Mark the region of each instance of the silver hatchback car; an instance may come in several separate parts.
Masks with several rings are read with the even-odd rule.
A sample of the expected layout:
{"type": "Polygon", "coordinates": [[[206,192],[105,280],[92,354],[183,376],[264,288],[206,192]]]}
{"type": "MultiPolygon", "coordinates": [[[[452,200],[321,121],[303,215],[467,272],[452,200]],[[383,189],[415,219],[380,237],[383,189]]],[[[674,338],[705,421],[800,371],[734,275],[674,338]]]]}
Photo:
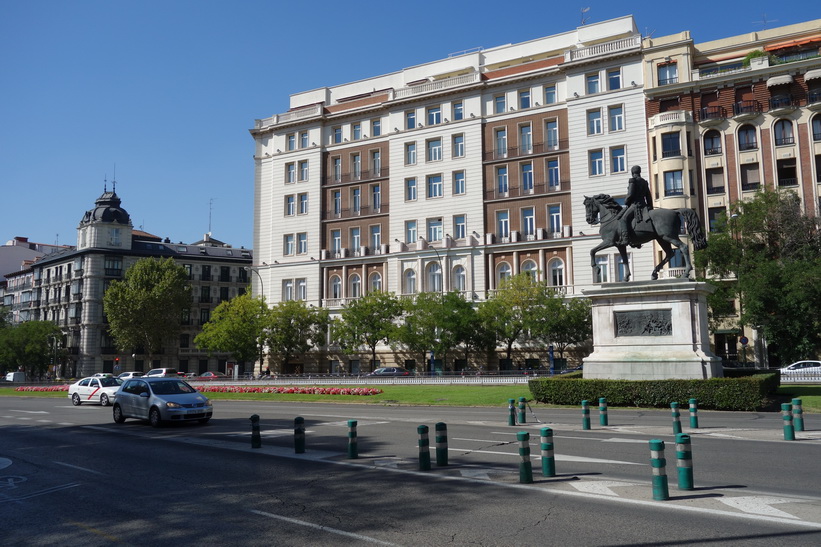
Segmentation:
{"type": "Polygon", "coordinates": [[[115,399],[113,415],[115,423],[122,423],[128,418],[148,420],[152,426],[159,427],[164,422],[198,421],[203,424],[207,423],[213,415],[213,406],[211,401],[181,378],[141,377],[127,380],[120,388],[115,399]]]}

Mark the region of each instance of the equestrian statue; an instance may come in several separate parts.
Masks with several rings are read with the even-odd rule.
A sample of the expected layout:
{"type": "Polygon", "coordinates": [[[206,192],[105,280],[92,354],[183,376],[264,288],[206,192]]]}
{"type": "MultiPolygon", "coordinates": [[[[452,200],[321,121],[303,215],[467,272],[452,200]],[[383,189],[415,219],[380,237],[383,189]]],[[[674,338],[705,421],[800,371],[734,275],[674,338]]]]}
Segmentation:
{"type": "Polygon", "coordinates": [[[641,168],[635,165],[632,170],[624,208],[608,194],[599,194],[591,197],[585,196],[586,221],[592,225],[600,224],[600,236],[603,242],[591,250],[591,266],[596,267],[595,253],[610,247],[617,247],[626,270],[625,281],[629,281],[631,276],[627,253],[627,246],[638,248],[643,244],[655,240],[665,253],[664,258],[654,269],[650,278],[658,280],[658,273],[674,256],[673,246],[680,250],[686,267],[680,278],[689,278],[692,268],[688,246],[679,238],[682,217],[687,232],[691,237],[695,250],[702,249],[708,245],[696,211],[688,208],[672,209],[654,208],[648,182],[641,177],[641,168]]]}

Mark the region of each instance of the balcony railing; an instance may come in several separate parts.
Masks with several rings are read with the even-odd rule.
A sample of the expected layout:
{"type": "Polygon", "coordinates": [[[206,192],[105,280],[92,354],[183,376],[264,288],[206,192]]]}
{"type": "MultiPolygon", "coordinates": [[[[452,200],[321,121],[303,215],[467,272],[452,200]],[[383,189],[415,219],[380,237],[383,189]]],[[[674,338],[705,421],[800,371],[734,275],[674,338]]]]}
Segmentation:
{"type": "Polygon", "coordinates": [[[389,167],[383,167],[379,169],[363,170],[358,174],[353,173],[347,173],[336,176],[332,175],[325,177],[324,185],[342,184],[354,182],[366,182],[379,179],[388,178],[389,174],[389,167]]]}
{"type": "Polygon", "coordinates": [[[751,182],[747,183],[742,183],[742,191],[757,191],[760,187],[760,182],[751,182]]]}
{"type": "Polygon", "coordinates": [[[485,191],[485,199],[492,200],[492,199],[515,198],[526,196],[538,195],[542,195],[553,192],[566,191],[571,189],[570,181],[562,181],[557,185],[550,185],[543,181],[539,181],[534,183],[532,188],[513,185],[509,185],[505,192],[497,188],[485,191]]]}
{"type": "Polygon", "coordinates": [[[663,150],[662,155],[663,158],[677,157],[682,155],[681,150],[682,149],[674,149],[670,150],[663,150]]]}
{"type": "Polygon", "coordinates": [[[478,71],[469,74],[430,82],[422,84],[405,87],[394,91],[394,98],[399,99],[406,98],[418,95],[436,92],[456,87],[478,83],[481,79],[481,75],[478,71]]]}
{"type": "Polygon", "coordinates": [[[791,136],[777,136],[775,139],[775,144],[778,146],[795,144],[795,140],[793,136],[789,135],[791,136]]]}
{"type": "Polygon", "coordinates": [[[322,220],[349,219],[349,218],[364,217],[373,215],[386,214],[390,213],[390,208],[388,204],[383,204],[379,207],[375,208],[369,206],[361,207],[358,210],[347,208],[336,211],[324,211],[322,214],[322,220]]]}
{"type": "Polygon", "coordinates": [[[778,181],[778,187],[797,186],[798,184],[798,179],[796,178],[779,178],[778,181]]]}
{"type": "Polygon", "coordinates": [[[722,149],[719,145],[718,147],[705,148],[704,153],[705,156],[718,155],[722,154],[722,149]]]}
{"type": "Polygon", "coordinates": [[[710,106],[708,107],[703,107],[700,112],[700,120],[717,120],[725,118],[725,112],[723,107],[717,106],[710,106]]]}
{"type": "Polygon", "coordinates": [[[817,91],[812,91],[808,93],[808,104],[812,104],[816,103],[821,102],[821,90],[815,90],[817,91]]]}
{"type": "Polygon", "coordinates": [[[707,194],[709,195],[724,194],[725,192],[725,187],[723,186],[717,187],[719,186],[715,187],[708,187],[707,190],[707,194]]]}
{"type": "Polygon", "coordinates": [[[104,275],[110,277],[118,277],[122,276],[122,269],[109,268],[105,268],[104,271],[104,275]]]}
{"type": "Polygon", "coordinates": [[[777,110],[786,108],[797,107],[797,101],[791,96],[780,96],[769,99],[769,110],[777,110]]]}
{"type": "Polygon", "coordinates": [[[751,115],[756,115],[761,113],[761,109],[760,105],[758,101],[752,100],[742,100],[744,101],[739,101],[733,104],[733,110],[734,116],[751,115]]]}
{"type": "Polygon", "coordinates": [[[739,145],[739,150],[744,151],[754,150],[758,149],[758,146],[757,141],[749,141],[747,142],[740,142],[739,145]]]}
{"type": "Polygon", "coordinates": [[[554,152],[567,149],[569,144],[567,139],[560,139],[557,141],[552,141],[536,143],[530,146],[524,147],[512,147],[504,149],[496,149],[484,152],[484,161],[489,161],[505,159],[512,159],[554,152]]]}
{"type": "Polygon", "coordinates": [[[637,48],[641,46],[641,35],[635,35],[629,37],[604,43],[581,48],[569,50],[565,53],[565,62],[571,62],[607,55],[626,50],[637,48]]]}

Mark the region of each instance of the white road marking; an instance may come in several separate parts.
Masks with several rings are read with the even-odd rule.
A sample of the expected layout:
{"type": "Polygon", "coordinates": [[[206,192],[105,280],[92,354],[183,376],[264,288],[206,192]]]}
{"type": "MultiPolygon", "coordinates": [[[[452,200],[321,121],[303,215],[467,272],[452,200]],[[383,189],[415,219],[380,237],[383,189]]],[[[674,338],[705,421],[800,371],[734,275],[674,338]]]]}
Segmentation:
{"type": "Polygon", "coordinates": [[[723,497],[718,500],[723,503],[746,513],[796,519],[795,516],[775,508],[771,506],[777,504],[798,502],[799,500],[776,497],[748,496],[740,497],[723,497]]]}
{"type": "Polygon", "coordinates": [[[12,460],[5,458],[0,458],[0,469],[3,469],[10,466],[12,464],[12,460]]]}
{"type": "MultiPolygon", "coordinates": [[[[559,461],[589,463],[604,463],[613,464],[636,465],[648,465],[643,463],[593,458],[579,456],[561,455],[555,455],[554,460],[559,461]]],[[[449,447],[448,450],[452,452],[492,454],[502,455],[519,458],[518,453],[485,450],[479,449],[467,449],[453,448],[449,447]]],[[[533,454],[531,458],[540,458],[540,454],[533,454]]]]}
{"type": "Polygon", "coordinates": [[[612,491],[609,487],[626,486],[642,486],[638,483],[623,482],[611,481],[574,481],[568,483],[579,491],[592,494],[612,496],[618,496],[618,494],[612,491]]]}
{"type": "Polygon", "coordinates": [[[463,477],[474,478],[472,479],[490,480],[488,472],[480,470],[474,469],[459,469],[459,471],[463,477]]]}
{"type": "Polygon", "coordinates": [[[48,414],[48,412],[46,411],[40,411],[20,410],[16,410],[12,409],[11,412],[15,412],[31,414],[48,414]]]}
{"type": "Polygon", "coordinates": [[[314,529],[351,538],[369,543],[388,546],[395,546],[396,544],[376,539],[371,537],[353,533],[325,526],[314,524],[306,521],[274,514],[267,512],[255,510],[250,510],[250,512],[255,514],[314,529]]]}
{"type": "Polygon", "coordinates": [[[83,471],[91,473],[98,475],[103,475],[103,473],[90,469],[70,464],[64,462],[54,461],[53,463],[74,469],[83,471]]]}

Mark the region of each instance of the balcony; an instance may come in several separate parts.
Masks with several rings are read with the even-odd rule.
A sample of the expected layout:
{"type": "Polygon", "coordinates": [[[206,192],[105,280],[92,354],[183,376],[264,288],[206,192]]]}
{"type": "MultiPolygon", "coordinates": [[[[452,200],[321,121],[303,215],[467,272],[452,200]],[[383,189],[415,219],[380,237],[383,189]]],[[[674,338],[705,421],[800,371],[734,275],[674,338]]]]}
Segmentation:
{"type": "Polygon", "coordinates": [[[344,184],[356,182],[367,182],[381,179],[388,178],[390,170],[386,166],[379,169],[363,170],[358,174],[354,173],[347,173],[336,176],[333,175],[325,177],[324,182],[325,185],[329,185],[344,184]]]}
{"type": "Polygon", "coordinates": [[[790,136],[775,136],[775,142],[776,146],[782,146],[791,145],[795,144],[795,140],[793,136],[789,135],[790,136]]]}
{"type": "Polygon", "coordinates": [[[760,182],[751,182],[747,183],[742,183],[742,191],[758,191],[760,187],[760,182]]]}
{"type": "Polygon", "coordinates": [[[796,178],[779,178],[778,181],[778,186],[781,187],[788,187],[797,186],[798,184],[798,179],[796,178]]]}
{"type": "Polygon", "coordinates": [[[779,97],[774,97],[769,100],[769,113],[775,116],[780,116],[788,114],[792,112],[798,108],[798,102],[791,96],[777,96],[779,97]]]}
{"type": "Polygon", "coordinates": [[[641,46],[641,35],[635,35],[629,37],[604,43],[576,49],[572,49],[565,52],[565,63],[589,59],[612,54],[633,49],[639,49],[641,46]]]}
{"type": "Polygon", "coordinates": [[[390,209],[388,204],[382,204],[380,207],[374,208],[367,206],[356,209],[349,209],[347,208],[336,211],[324,211],[322,214],[322,220],[327,220],[346,219],[360,217],[365,217],[373,215],[388,214],[390,209]]]}
{"type": "Polygon", "coordinates": [[[83,294],[81,293],[73,293],[72,296],[72,300],[82,300],[83,294]]]}
{"type": "Polygon", "coordinates": [[[705,148],[704,151],[704,155],[706,156],[721,155],[722,153],[722,149],[719,145],[718,147],[705,148]]]}
{"type": "Polygon", "coordinates": [[[393,96],[394,99],[402,99],[447,90],[456,87],[475,84],[481,82],[481,75],[478,71],[469,74],[438,80],[417,85],[408,86],[394,91],[393,96]]]}
{"type": "Polygon", "coordinates": [[[724,108],[719,106],[710,106],[708,107],[703,107],[699,113],[699,123],[705,126],[709,126],[716,125],[722,122],[726,117],[724,108]]]}
{"type": "Polygon", "coordinates": [[[663,150],[662,154],[662,158],[665,158],[678,157],[682,156],[682,152],[681,149],[671,149],[669,150],[663,150]]]}
{"type": "Polygon", "coordinates": [[[536,143],[531,146],[521,147],[513,147],[488,151],[484,153],[483,161],[490,161],[508,159],[512,159],[560,151],[561,150],[567,150],[569,145],[567,139],[561,139],[557,141],[550,140],[546,143],[536,143]]]}
{"type": "Polygon", "coordinates": [[[323,114],[323,104],[317,104],[280,114],[268,118],[255,120],[255,130],[263,130],[277,125],[295,122],[319,116],[323,114]]]}
{"type": "Polygon", "coordinates": [[[815,111],[821,111],[821,90],[813,90],[808,93],[807,106],[810,110],[815,111]]]}
{"type": "Polygon", "coordinates": [[[705,192],[709,195],[713,195],[724,194],[725,192],[725,187],[723,186],[717,187],[708,187],[705,192]]]}
{"type": "Polygon", "coordinates": [[[762,111],[758,101],[752,100],[742,100],[744,101],[739,101],[733,104],[733,115],[736,120],[740,121],[752,119],[760,115],[762,111]]]}
{"type": "Polygon", "coordinates": [[[570,181],[561,181],[557,184],[550,185],[543,181],[533,183],[532,187],[508,186],[506,191],[501,191],[497,188],[485,191],[485,199],[489,200],[511,198],[516,198],[528,196],[541,195],[556,192],[565,191],[569,191],[571,187],[570,181]]]}
{"type": "Polygon", "coordinates": [[[104,275],[107,277],[121,277],[123,272],[122,269],[116,268],[105,268],[104,271],[104,275]]]}
{"type": "Polygon", "coordinates": [[[739,149],[740,151],[744,151],[757,150],[758,146],[757,141],[749,141],[745,142],[739,142],[739,149]]]}

